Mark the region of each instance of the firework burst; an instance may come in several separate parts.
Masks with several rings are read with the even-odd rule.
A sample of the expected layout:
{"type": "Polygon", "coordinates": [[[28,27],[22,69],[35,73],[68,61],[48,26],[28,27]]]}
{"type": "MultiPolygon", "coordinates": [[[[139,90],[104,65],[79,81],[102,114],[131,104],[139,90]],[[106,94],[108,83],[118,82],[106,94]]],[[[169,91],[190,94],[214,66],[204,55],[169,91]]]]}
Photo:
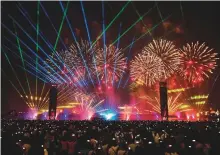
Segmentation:
{"type": "Polygon", "coordinates": [[[158,57],[153,53],[146,53],[144,54],[138,54],[138,56],[136,56],[134,60],[131,61],[130,70],[131,77],[136,81],[140,81],[144,82],[147,86],[151,86],[159,80],[163,74],[164,70],[163,67],[163,63],[159,57],[158,57]]]}
{"type": "Polygon", "coordinates": [[[91,47],[88,41],[84,40],[80,40],[82,41],[75,43],[77,44],[71,44],[68,50],[60,52],[59,54],[63,60],[64,61],[64,65],[72,70],[75,75],[75,80],[80,80],[78,79],[86,78],[86,70],[88,69],[91,74],[90,69],[94,67],[94,62],[95,64],[93,57],[93,53],[96,53],[97,49],[97,47],[95,44],[91,49],[91,47]]]}
{"type": "Polygon", "coordinates": [[[197,43],[193,43],[185,45],[181,50],[181,64],[183,68],[184,74],[185,79],[186,79],[194,84],[204,81],[205,77],[207,78],[210,76],[207,74],[212,73],[212,70],[216,67],[217,53],[214,53],[212,49],[205,45],[205,43],[199,44],[199,42],[195,42],[197,43]]]}
{"type": "Polygon", "coordinates": [[[64,61],[65,65],[69,66],[72,70],[77,67],[81,68],[85,68],[84,62],[89,68],[92,67],[92,54],[97,51],[97,48],[95,44],[91,49],[91,47],[88,41],[84,40],[80,40],[82,41],[75,43],[77,44],[71,44],[69,48],[69,50],[65,51],[62,55],[60,52],[60,54],[64,61]]]}
{"type": "Polygon", "coordinates": [[[81,93],[75,98],[78,103],[80,103],[78,107],[76,107],[77,110],[81,117],[81,119],[88,119],[90,120],[93,115],[98,111],[100,111],[100,107],[104,101],[105,100],[99,100],[98,96],[94,94],[86,94],[81,93]]]}
{"type": "Polygon", "coordinates": [[[81,40],[80,42],[77,42],[70,45],[68,50],[62,50],[58,51],[54,54],[50,55],[51,59],[47,59],[45,62],[48,73],[54,73],[53,69],[54,70],[61,76],[66,76],[72,80],[68,80],[68,82],[73,83],[77,81],[82,81],[87,79],[87,72],[93,73],[91,71],[92,67],[94,69],[95,59],[93,59],[93,53],[96,53],[97,49],[97,47],[95,44],[91,49],[89,42],[85,40],[81,40]],[[54,65],[53,61],[54,62],[59,65],[62,70],[63,71],[58,70],[58,68],[54,65]]]}
{"type": "Polygon", "coordinates": [[[58,62],[59,62],[57,58],[56,57],[55,53],[52,54],[48,56],[51,58],[48,58],[45,60],[43,65],[45,69],[46,69],[48,74],[55,74],[53,73],[58,72],[58,68],[57,67],[54,63],[59,64],[58,62]],[[54,61],[51,61],[52,60],[54,61]]]}
{"type": "Polygon", "coordinates": [[[165,79],[166,79],[171,76],[174,72],[179,70],[180,62],[180,53],[178,49],[176,47],[172,41],[170,41],[162,39],[157,39],[159,40],[154,40],[146,46],[144,47],[143,52],[144,54],[149,53],[153,53],[158,57],[160,58],[162,62],[164,67],[163,68],[163,74],[165,74],[161,77],[163,81],[165,79]]]}
{"type": "Polygon", "coordinates": [[[117,81],[121,76],[124,71],[125,71],[126,67],[126,62],[123,54],[120,49],[116,48],[115,46],[109,45],[107,48],[107,46],[103,49],[98,50],[97,53],[96,58],[97,64],[97,71],[101,79],[107,79],[107,81],[111,81],[113,80],[117,81]]]}

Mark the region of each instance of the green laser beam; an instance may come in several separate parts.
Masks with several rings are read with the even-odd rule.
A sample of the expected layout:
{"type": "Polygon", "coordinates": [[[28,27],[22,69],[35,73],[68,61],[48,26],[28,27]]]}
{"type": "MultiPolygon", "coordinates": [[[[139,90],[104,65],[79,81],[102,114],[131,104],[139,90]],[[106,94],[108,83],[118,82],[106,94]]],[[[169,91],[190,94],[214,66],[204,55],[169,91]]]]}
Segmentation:
{"type": "Polygon", "coordinates": [[[112,44],[114,44],[122,37],[132,28],[141,20],[143,19],[143,17],[147,15],[156,5],[153,7],[147,12],[143,15],[134,23],[128,28],[127,29],[124,33],[117,38],[112,44]]]}
{"type": "MultiPolygon", "coordinates": [[[[40,9],[40,1],[38,0],[37,7],[37,40],[36,49],[36,53],[38,53],[39,43],[39,26],[40,22],[39,24],[40,9]]],[[[37,76],[38,64],[38,58],[36,55],[36,74],[37,76]]],[[[36,79],[35,82],[36,80],[35,84],[36,90],[35,89],[36,92],[35,93],[37,97],[37,85],[38,79],[37,81],[37,77],[36,75],[36,79]]]]}
{"type": "MultiPolygon", "coordinates": [[[[18,82],[22,89],[25,95],[27,95],[22,85],[21,84],[21,83],[12,65],[5,51],[3,51],[6,58],[9,64],[12,69],[13,72],[15,76],[18,81],[18,82]]],[[[2,48],[2,50],[3,50],[3,49],[2,48]]]]}
{"type": "MultiPolygon", "coordinates": [[[[40,1],[38,0],[37,7],[37,39],[36,50],[36,54],[38,52],[39,44],[39,23],[40,9],[40,1]]],[[[35,86],[36,84],[35,88],[36,86],[36,92],[35,93],[37,97],[38,91],[37,93],[38,89],[38,79],[36,75],[36,79],[35,86]]],[[[38,57],[36,57],[36,74],[37,76],[38,64],[38,57]]]]}
{"type": "MultiPolygon", "coordinates": [[[[18,34],[16,30],[16,27],[13,21],[14,30],[15,28],[16,39],[18,47],[18,48],[20,55],[20,59],[21,57],[22,64],[25,70],[25,65],[23,56],[22,52],[23,54],[20,43],[18,36],[18,34]]],[[[25,73],[26,80],[30,94],[32,95],[30,87],[29,80],[28,81],[26,70],[25,73]]]]}
{"type": "MultiPolygon", "coordinates": [[[[32,43],[33,41],[36,46],[36,43],[28,34],[25,30],[23,30],[22,26],[19,26],[21,25],[17,22],[16,21],[14,18],[9,15],[10,18],[14,21],[15,21],[16,25],[18,25],[26,35],[27,36],[32,39],[32,43]]],[[[65,79],[56,72],[53,73],[57,75],[63,80],[65,79]]],[[[54,65],[59,69],[61,68],[54,62],[53,61],[53,65],[54,65]]],[[[65,77],[67,77],[70,81],[70,79],[65,73],[65,77]]],[[[41,50],[45,53],[43,49],[41,48],[41,50]]],[[[53,52],[53,53],[57,51],[54,51],[52,48],[53,52]]],[[[11,31],[9,30],[8,30],[9,32],[11,31]]],[[[40,48],[41,46],[38,47],[40,48]]]]}
{"type": "MultiPolygon", "coordinates": [[[[21,97],[22,96],[20,91],[18,89],[9,78],[7,78],[10,83],[20,96],[21,97]]],[[[25,97],[22,98],[24,102],[28,105],[29,108],[31,108],[31,105],[28,104],[24,98],[25,97]]],[[[8,77],[4,70],[1,68],[2,72],[4,73],[6,77],[8,77]]]]}
{"type": "MultiPolygon", "coordinates": [[[[21,94],[19,90],[18,89],[9,78],[7,78],[8,80],[12,85],[19,95],[21,96],[21,94]]],[[[4,73],[6,77],[8,77],[3,69],[1,67],[2,72],[4,73]]]]}
{"type": "MultiPolygon", "coordinates": [[[[132,2],[132,5],[135,11],[139,17],[140,19],[141,17],[141,16],[137,10],[134,4],[132,2]]],[[[143,25],[147,28],[147,32],[149,30],[143,20],[144,19],[141,20],[143,25]]],[[[152,33],[149,34],[152,36],[152,33]]]]}
{"type": "Polygon", "coordinates": [[[118,11],[118,13],[114,18],[107,26],[104,30],[103,32],[102,30],[102,32],[97,38],[94,42],[91,47],[95,46],[94,45],[102,36],[109,28],[118,17],[125,9],[131,1],[132,0],[129,0],[123,7],[120,11],[119,13],[118,11]]]}
{"type": "Polygon", "coordinates": [[[160,16],[161,20],[163,20],[163,18],[161,12],[157,3],[156,4],[157,8],[159,16],[160,16]]]}
{"type": "Polygon", "coordinates": [[[55,51],[58,43],[59,37],[60,39],[60,34],[62,29],[65,18],[68,10],[69,5],[69,1],[68,0],[67,5],[64,12],[60,26],[56,40],[54,47],[54,51],[55,51]]]}
{"type": "Polygon", "coordinates": [[[170,15],[165,18],[160,22],[153,27],[148,31],[143,34],[139,37],[132,43],[130,44],[121,51],[123,51],[130,47],[131,45],[139,40],[146,35],[151,31],[153,30],[163,22],[168,19],[171,15],[170,15]]]}
{"type": "Polygon", "coordinates": [[[37,11],[37,39],[36,50],[38,53],[39,45],[39,41],[38,43],[39,39],[39,23],[40,9],[40,1],[38,0],[37,11]]]}

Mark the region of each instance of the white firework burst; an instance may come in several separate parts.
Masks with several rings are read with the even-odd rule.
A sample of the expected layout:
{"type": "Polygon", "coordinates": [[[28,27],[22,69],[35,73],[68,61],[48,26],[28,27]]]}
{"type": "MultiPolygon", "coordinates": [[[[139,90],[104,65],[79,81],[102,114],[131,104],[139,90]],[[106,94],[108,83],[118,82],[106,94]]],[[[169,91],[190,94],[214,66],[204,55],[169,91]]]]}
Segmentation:
{"type": "Polygon", "coordinates": [[[106,45],[104,49],[102,49],[98,50],[96,56],[96,62],[98,75],[103,79],[105,78],[109,81],[113,80],[118,80],[122,75],[126,68],[126,60],[121,50],[121,49],[116,48],[115,46],[110,45],[107,47],[106,45]]]}
{"type": "Polygon", "coordinates": [[[146,46],[145,47],[144,46],[143,53],[152,53],[156,54],[156,56],[160,58],[162,62],[164,67],[163,66],[164,72],[163,79],[166,79],[174,73],[174,72],[179,70],[180,68],[180,51],[176,47],[172,41],[170,41],[162,39],[157,39],[159,40],[154,40],[146,46]]]}
{"type": "Polygon", "coordinates": [[[147,86],[151,86],[157,82],[161,77],[164,73],[164,68],[162,60],[153,53],[147,53],[143,54],[138,54],[138,56],[136,56],[134,60],[131,61],[130,70],[131,77],[134,79],[132,80],[144,82],[147,86]]]}

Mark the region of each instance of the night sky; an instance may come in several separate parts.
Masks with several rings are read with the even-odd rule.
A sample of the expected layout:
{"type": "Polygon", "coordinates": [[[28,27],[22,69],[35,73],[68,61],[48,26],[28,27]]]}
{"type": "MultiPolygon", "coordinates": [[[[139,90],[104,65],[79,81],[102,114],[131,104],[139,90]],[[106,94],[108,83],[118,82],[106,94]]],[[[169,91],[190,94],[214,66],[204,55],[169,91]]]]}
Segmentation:
{"type": "MultiPolygon", "coordinates": [[[[155,2],[145,2],[134,2],[130,3],[120,16],[115,21],[106,33],[106,40],[107,44],[112,43],[118,36],[120,25],[121,23],[121,32],[123,32],[135,22],[138,18],[138,14],[142,15],[152,9],[147,15],[124,35],[120,40],[120,47],[124,48],[131,43],[133,38],[143,34],[143,26],[146,25],[151,27],[161,22],[161,17],[164,18],[169,17],[166,21],[170,22],[172,26],[171,30],[176,29],[168,34],[163,28],[161,24],[152,31],[153,37],[156,38],[165,35],[167,39],[173,40],[180,47],[187,42],[197,41],[206,42],[209,47],[214,48],[216,52],[220,54],[220,2],[158,2],[158,8],[156,7],[155,2]]],[[[7,52],[9,58],[23,86],[27,89],[25,81],[24,71],[18,65],[22,65],[21,60],[5,48],[5,46],[9,47],[14,52],[19,54],[19,50],[7,41],[11,40],[12,44],[16,44],[16,38],[9,33],[3,26],[2,24],[12,31],[17,31],[18,35],[30,48],[34,49],[37,47],[33,43],[18,26],[15,29],[11,17],[19,23],[26,32],[36,40],[36,32],[31,26],[25,17],[21,13],[18,8],[25,10],[27,16],[31,18],[35,26],[37,22],[37,2],[1,2],[1,42],[2,50],[7,52]]],[[[17,87],[21,89],[6,58],[1,51],[1,67],[4,72],[1,72],[1,99],[2,111],[3,113],[14,109],[21,111],[27,110],[27,107],[10,83],[10,79],[17,87]]],[[[91,38],[93,41],[102,30],[103,17],[102,14],[102,2],[83,2],[91,38]]],[[[88,39],[86,28],[80,3],[81,2],[70,2],[67,14],[73,29],[78,38],[88,39]]],[[[209,102],[215,107],[220,108],[220,100],[219,96],[220,92],[220,77],[216,78],[220,73],[220,62],[217,61],[218,66],[214,71],[213,75],[203,85],[198,91],[210,93],[209,102]]],[[[58,32],[62,19],[63,13],[59,2],[41,2],[41,5],[44,7],[56,29],[58,32]]],[[[39,24],[39,28],[47,40],[54,46],[57,36],[51,24],[40,6],[39,24]]],[[[106,2],[104,4],[104,19],[105,25],[108,25],[115,16],[127,2],[106,2]]],[[[135,43],[132,49],[132,57],[142,49],[152,38],[152,37],[148,35],[135,43]]],[[[68,40],[68,44],[74,41],[66,20],[65,19],[61,32],[61,38],[66,41],[68,40]]],[[[29,74],[27,74],[32,89],[35,90],[35,77],[29,74]]],[[[51,52],[42,39],[39,39],[39,44],[49,54],[51,52]]],[[[63,49],[61,42],[58,42],[57,50],[63,49]]],[[[23,51],[28,51],[26,47],[22,46],[23,51]]],[[[40,82],[38,87],[42,87],[42,82],[40,82]]],[[[66,6],[66,2],[62,2],[64,6],[66,6]]],[[[124,54],[128,54],[128,49],[124,54]]],[[[42,56],[43,60],[45,58],[43,54],[42,56]]]]}

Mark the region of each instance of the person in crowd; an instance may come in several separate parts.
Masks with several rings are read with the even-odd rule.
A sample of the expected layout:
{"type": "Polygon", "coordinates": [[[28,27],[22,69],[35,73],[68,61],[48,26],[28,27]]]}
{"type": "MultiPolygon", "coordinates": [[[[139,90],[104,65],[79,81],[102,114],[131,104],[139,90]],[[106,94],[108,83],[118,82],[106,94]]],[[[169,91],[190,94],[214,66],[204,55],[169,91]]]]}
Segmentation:
{"type": "Polygon", "coordinates": [[[220,122],[214,121],[210,122],[206,121],[202,122],[191,122],[175,121],[171,122],[161,121],[105,121],[101,120],[95,121],[47,121],[35,120],[31,121],[25,120],[10,120],[2,119],[1,123],[2,123],[1,127],[2,153],[4,155],[149,155],[211,155],[220,155],[220,149],[219,145],[220,141],[220,122]]]}
{"type": "Polygon", "coordinates": [[[75,150],[76,140],[75,134],[72,134],[70,137],[68,143],[67,141],[68,151],[68,155],[74,155],[75,150]]]}

